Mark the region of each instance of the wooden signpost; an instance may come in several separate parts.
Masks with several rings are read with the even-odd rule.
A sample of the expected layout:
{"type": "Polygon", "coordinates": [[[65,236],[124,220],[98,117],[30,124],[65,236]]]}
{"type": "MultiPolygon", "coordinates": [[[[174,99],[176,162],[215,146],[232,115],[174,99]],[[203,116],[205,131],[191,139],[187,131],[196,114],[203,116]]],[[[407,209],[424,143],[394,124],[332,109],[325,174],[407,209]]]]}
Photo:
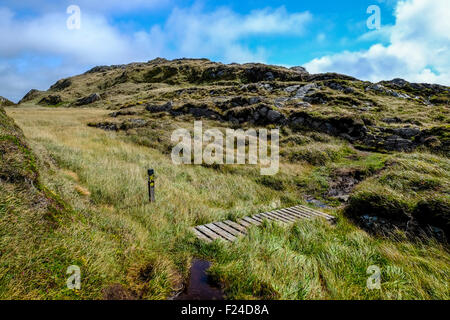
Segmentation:
{"type": "Polygon", "coordinates": [[[154,169],[149,169],[148,172],[148,181],[149,197],[149,201],[151,202],[155,202],[155,188],[154,173],[154,169]]]}

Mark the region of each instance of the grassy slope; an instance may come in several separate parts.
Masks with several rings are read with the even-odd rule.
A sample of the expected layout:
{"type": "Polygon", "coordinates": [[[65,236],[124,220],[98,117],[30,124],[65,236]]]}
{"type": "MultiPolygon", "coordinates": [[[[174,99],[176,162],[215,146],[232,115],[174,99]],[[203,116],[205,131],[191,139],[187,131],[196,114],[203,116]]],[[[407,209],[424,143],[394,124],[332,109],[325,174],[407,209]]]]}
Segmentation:
{"type": "Polygon", "coordinates": [[[386,169],[374,176],[362,182],[353,193],[350,199],[350,203],[346,210],[350,216],[358,216],[362,213],[407,222],[412,214],[419,222],[424,222],[442,228],[446,234],[450,235],[450,162],[449,158],[423,152],[404,154],[400,153],[390,157],[386,169]]]}
{"type": "Polygon", "coordinates": [[[0,257],[0,298],[18,299],[46,297],[50,288],[56,288],[61,291],[61,268],[72,260],[70,253],[58,239],[58,234],[72,212],[70,207],[60,197],[45,186],[40,177],[36,158],[26,142],[22,132],[12,119],[7,116],[2,107],[0,107],[0,257]]]}
{"type": "MultiPolygon", "coordinates": [[[[190,259],[196,255],[213,261],[212,275],[224,283],[229,298],[320,299],[449,299],[448,279],[450,272],[450,257],[446,248],[433,242],[410,243],[399,233],[398,240],[375,238],[358,229],[341,216],[336,226],[329,226],[319,221],[301,222],[287,229],[271,225],[252,230],[250,236],[232,245],[215,244],[207,245],[197,242],[188,231],[191,226],[217,220],[246,215],[301,202],[305,193],[322,194],[336,168],[353,168],[373,174],[383,166],[388,155],[367,154],[358,152],[342,141],[324,136],[298,136],[306,141],[304,155],[298,162],[283,161],[280,174],[275,178],[262,181],[256,168],[243,166],[217,169],[197,166],[175,167],[164,151],[136,144],[136,135],[110,132],[86,127],[87,122],[104,117],[106,111],[98,110],[19,108],[10,110],[10,114],[21,125],[39,157],[43,183],[58,193],[73,206],[75,212],[48,236],[41,238],[41,245],[30,249],[20,237],[20,228],[12,228],[17,232],[14,244],[18,251],[37,258],[52,253],[47,259],[31,259],[31,267],[51,271],[36,282],[30,271],[19,274],[12,268],[2,269],[3,297],[22,297],[26,295],[37,298],[75,297],[64,288],[65,268],[71,264],[79,264],[82,270],[82,289],[77,295],[82,298],[99,298],[111,284],[121,283],[130,296],[152,299],[165,298],[180,287],[180,282],[186,278],[190,259]],[[146,204],[145,170],[149,166],[157,169],[157,204],[146,204]],[[382,269],[382,291],[366,290],[367,267],[376,264],[382,269]]],[[[24,263],[24,258],[10,255],[5,265],[24,263]]],[[[174,126],[184,126],[183,122],[161,119],[174,126]]],[[[28,219],[22,222],[32,231],[35,225],[28,226],[28,219]]],[[[1,230],[9,230],[4,223],[1,230]]]]}
{"type": "MultiPolygon", "coordinates": [[[[372,84],[334,75],[331,81],[307,76],[281,67],[254,65],[223,65],[203,60],[156,61],[149,63],[98,69],[59,82],[46,92],[32,92],[22,104],[31,108],[10,108],[10,113],[26,132],[36,154],[41,175],[38,186],[46,199],[54,197],[43,184],[61,195],[74,209],[56,216],[30,196],[30,188],[17,192],[18,185],[2,181],[1,232],[5,236],[0,249],[2,256],[0,297],[65,298],[97,298],[109,296],[161,299],[170,296],[186,278],[190,259],[195,255],[214,261],[211,274],[225,284],[228,298],[341,299],[385,298],[390,299],[449,299],[449,248],[432,242],[410,243],[400,231],[396,240],[371,237],[341,217],[342,205],[329,192],[341,177],[353,176],[365,180],[351,193],[347,213],[353,216],[372,214],[403,219],[411,214],[424,222],[445,226],[449,222],[448,92],[409,84],[400,88],[387,81],[384,87],[408,94],[413,99],[399,99],[388,94],[365,89],[372,84]],[[173,101],[175,110],[187,103],[224,114],[230,110],[232,98],[263,97],[263,103],[274,109],[275,99],[293,96],[283,89],[291,85],[304,85],[312,81],[320,88],[313,94],[327,101],[307,107],[298,104],[298,100],[287,102],[278,110],[287,115],[301,111],[316,119],[351,119],[355,123],[365,123],[372,133],[379,132],[378,126],[390,130],[410,126],[429,131],[438,138],[430,140],[429,149],[422,148],[412,153],[383,153],[359,151],[346,141],[306,128],[298,131],[282,126],[281,156],[282,160],[280,173],[273,177],[261,177],[257,168],[248,166],[174,167],[168,154],[171,150],[170,133],[179,126],[191,129],[194,117],[187,115],[174,118],[164,113],[151,114],[144,107],[173,101]],[[340,216],[337,226],[331,227],[320,222],[302,222],[286,230],[273,225],[253,230],[251,236],[231,246],[200,244],[188,232],[189,226],[247,215],[304,202],[305,196],[313,197],[333,206],[327,211],[340,216]],[[44,96],[59,95],[62,101],[53,107],[75,106],[77,100],[98,91],[103,99],[90,105],[91,109],[43,109],[34,107],[44,96]],[[82,268],[82,291],[73,293],[65,289],[65,269],[73,263],[82,268]],[[368,291],[365,286],[367,267],[373,263],[382,268],[383,291],[368,291]],[[149,166],[157,169],[157,204],[146,204],[145,172],[149,166]],[[124,132],[110,132],[89,128],[85,124],[105,121],[123,124],[124,132]],[[144,119],[149,124],[141,128],[134,128],[131,119],[144,119]],[[103,109],[121,110],[124,114],[113,118],[103,109]],[[331,88],[337,84],[353,90],[350,94],[331,88]],[[264,79],[268,70],[276,77],[272,80],[264,79]],[[38,244],[30,248],[28,239],[38,244]],[[385,119],[393,117],[397,120],[388,123],[385,119]],[[271,85],[272,90],[266,90],[262,85],[271,85]]],[[[19,171],[25,168],[21,153],[14,149],[6,163],[16,163],[19,171]]],[[[228,127],[232,124],[203,119],[205,127],[228,127]]],[[[239,106],[231,111],[236,115],[248,113],[254,106],[239,106]]],[[[1,169],[15,175],[14,167],[2,164],[1,169]]]]}
{"type": "MultiPolygon", "coordinates": [[[[102,100],[92,103],[93,107],[112,109],[173,101],[177,107],[188,102],[204,105],[218,112],[217,101],[222,101],[226,98],[241,97],[262,97],[265,104],[273,107],[275,99],[292,97],[295,91],[287,92],[283,89],[293,85],[315,84],[319,88],[313,95],[324,98],[322,103],[312,102],[314,108],[305,108],[298,105],[299,99],[284,103],[281,112],[288,114],[300,110],[314,116],[329,118],[349,117],[365,121],[373,126],[396,128],[408,125],[422,129],[446,126],[449,121],[448,103],[450,100],[449,87],[440,87],[437,91],[441,97],[433,101],[435,91],[428,89],[414,89],[409,85],[402,87],[396,87],[388,83],[384,83],[386,90],[394,90],[398,93],[410,95],[411,99],[401,99],[384,92],[367,89],[373,84],[341,75],[310,75],[298,73],[286,68],[256,64],[236,65],[225,65],[205,60],[184,59],[171,61],[159,60],[114,67],[108,67],[92,70],[80,75],[60,80],[47,91],[37,91],[25,99],[22,103],[37,104],[42,98],[52,95],[60,95],[62,102],[57,106],[74,106],[77,99],[88,96],[96,92],[102,96],[102,100]],[[387,124],[382,119],[396,117],[402,122],[387,124]],[[273,73],[274,79],[270,80],[264,78],[267,72],[273,73]],[[334,89],[336,85],[350,90],[350,92],[334,89]],[[262,88],[259,84],[270,85],[271,89],[262,88]],[[434,104],[424,103],[431,100],[434,104]]],[[[231,107],[225,103],[225,111],[231,107]]]]}

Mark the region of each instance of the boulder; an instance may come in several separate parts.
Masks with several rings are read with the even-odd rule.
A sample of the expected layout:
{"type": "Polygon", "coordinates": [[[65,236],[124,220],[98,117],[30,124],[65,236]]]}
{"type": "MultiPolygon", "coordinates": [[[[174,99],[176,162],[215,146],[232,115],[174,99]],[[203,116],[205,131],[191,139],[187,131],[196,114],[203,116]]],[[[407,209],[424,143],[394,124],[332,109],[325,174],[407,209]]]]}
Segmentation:
{"type": "Polygon", "coordinates": [[[407,139],[404,139],[396,135],[391,135],[393,136],[389,136],[384,142],[384,145],[387,150],[398,151],[407,151],[412,150],[414,145],[412,141],[407,139]]]}
{"type": "Polygon", "coordinates": [[[288,101],[290,99],[288,98],[280,97],[282,98],[276,98],[274,99],[274,103],[277,108],[280,108],[284,106],[284,103],[288,101]]]}
{"type": "Polygon", "coordinates": [[[267,115],[268,109],[268,108],[264,106],[262,107],[261,107],[258,111],[261,116],[264,117],[267,115]]]}
{"type": "Polygon", "coordinates": [[[146,110],[154,113],[163,112],[167,112],[173,109],[173,104],[172,102],[168,102],[164,104],[159,106],[157,105],[150,105],[146,106],[146,110]]]}
{"type": "Polygon", "coordinates": [[[259,97],[250,97],[249,100],[249,105],[257,104],[257,103],[261,102],[261,98],[259,97]]]}
{"type": "Polygon", "coordinates": [[[271,123],[275,123],[285,117],[279,112],[274,110],[269,110],[267,113],[267,120],[271,123]]]}
{"type": "Polygon", "coordinates": [[[314,83],[310,83],[312,84],[308,84],[298,89],[297,93],[295,94],[294,98],[301,99],[302,99],[309,93],[316,90],[317,89],[317,85],[314,83]]]}
{"type": "Polygon", "coordinates": [[[101,98],[99,94],[97,93],[95,93],[83,98],[77,100],[76,105],[78,105],[78,106],[90,104],[95,102],[101,100],[101,98]]]}
{"type": "Polygon", "coordinates": [[[369,86],[364,90],[368,91],[370,90],[383,93],[387,90],[382,85],[378,84],[373,84],[369,86]]]}
{"type": "Polygon", "coordinates": [[[61,91],[67,88],[72,85],[72,83],[70,79],[62,79],[58,81],[53,85],[50,88],[51,91],[61,91]]]}
{"type": "Polygon", "coordinates": [[[392,80],[389,82],[393,85],[402,88],[400,87],[404,87],[410,83],[405,80],[400,78],[397,78],[392,80]]]}
{"type": "Polygon", "coordinates": [[[354,92],[354,89],[350,87],[346,86],[343,85],[337,82],[332,81],[325,84],[325,85],[331,89],[338,91],[345,92],[343,93],[350,94],[354,92]]]}
{"type": "Polygon", "coordinates": [[[273,81],[275,78],[272,72],[268,72],[264,74],[266,75],[265,76],[264,80],[269,81],[273,81]]]}
{"type": "Polygon", "coordinates": [[[395,134],[405,139],[410,139],[421,134],[421,130],[417,128],[399,128],[393,130],[395,134]]]}
{"type": "Polygon", "coordinates": [[[60,96],[58,95],[50,95],[41,99],[38,103],[38,104],[43,105],[56,105],[62,102],[62,100],[60,96]]]}
{"type": "Polygon", "coordinates": [[[300,85],[294,85],[287,87],[283,90],[286,92],[291,93],[299,89],[300,87],[300,85]]]}
{"type": "Polygon", "coordinates": [[[299,73],[304,74],[309,74],[309,73],[306,69],[306,68],[299,66],[293,66],[295,67],[291,67],[290,69],[299,73]]]}

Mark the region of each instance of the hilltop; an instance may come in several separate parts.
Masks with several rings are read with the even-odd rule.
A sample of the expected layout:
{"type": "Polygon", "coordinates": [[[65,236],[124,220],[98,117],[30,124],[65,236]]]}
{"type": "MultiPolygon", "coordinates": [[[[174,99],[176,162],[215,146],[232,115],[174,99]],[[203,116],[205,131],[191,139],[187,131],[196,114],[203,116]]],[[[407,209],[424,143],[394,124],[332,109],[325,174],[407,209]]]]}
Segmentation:
{"type": "Polygon", "coordinates": [[[0,97],[0,107],[5,106],[14,106],[15,104],[15,103],[1,96],[0,97]]]}
{"type": "MultiPolygon", "coordinates": [[[[361,149],[381,151],[411,151],[421,146],[446,152],[450,151],[448,106],[450,99],[450,88],[438,85],[410,83],[400,78],[375,84],[339,74],[310,74],[302,67],[287,68],[260,64],[222,64],[203,59],[179,59],[170,61],[159,58],[145,63],[96,67],[83,74],[58,81],[45,92],[32,90],[21,100],[19,104],[34,103],[40,105],[58,107],[95,107],[121,111],[113,113],[113,118],[140,114],[144,119],[148,113],[167,112],[175,116],[186,114],[212,119],[237,125],[277,125],[310,129],[346,139],[361,149]]],[[[136,121],[123,127],[141,126],[143,121],[136,121]]],[[[116,118],[110,128],[121,127],[116,118]]]]}

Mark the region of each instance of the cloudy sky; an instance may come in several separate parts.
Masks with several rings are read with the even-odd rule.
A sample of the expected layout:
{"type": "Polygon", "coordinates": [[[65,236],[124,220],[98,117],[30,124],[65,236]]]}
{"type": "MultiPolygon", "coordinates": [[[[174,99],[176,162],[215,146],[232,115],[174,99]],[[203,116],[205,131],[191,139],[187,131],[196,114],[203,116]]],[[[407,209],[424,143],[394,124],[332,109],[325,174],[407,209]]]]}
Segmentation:
{"type": "Polygon", "coordinates": [[[155,58],[203,57],[226,63],[261,62],[288,66],[303,65],[311,72],[337,72],[351,75],[364,80],[377,81],[399,77],[416,82],[450,84],[450,0],[284,0],[184,0],[117,0],[99,1],[91,0],[51,1],[24,0],[18,1],[0,0],[0,95],[17,102],[32,88],[45,90],[58,79],[81,73],[94,66],[146,61],[155,58]],[[374,4],[380,8],[380,30],[369,29],[366,22],[373,14],[366,11],[374,4]],[[66,11],[70,5],[77,5],[81,11],[79,29],[68,28],[67,23],[72,14],[66,11]]]}

